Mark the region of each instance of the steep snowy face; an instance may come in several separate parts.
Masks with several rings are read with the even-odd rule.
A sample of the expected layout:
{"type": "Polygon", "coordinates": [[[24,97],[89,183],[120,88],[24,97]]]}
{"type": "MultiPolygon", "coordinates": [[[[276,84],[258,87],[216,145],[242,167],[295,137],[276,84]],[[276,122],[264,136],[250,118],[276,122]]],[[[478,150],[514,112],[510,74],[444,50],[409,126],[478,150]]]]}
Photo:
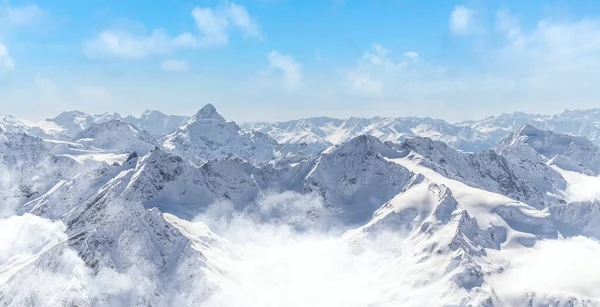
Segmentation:
{"type": "Polygon", "coordinates": [[[17,207],[24,202],[42,194],[60,180],[72,176],[77,173],[81,166],[72,159],[54,156],[49,153],[50,148],[44,140],[21,133],[0,133],[0,171],[2,175],[0,179],[0,199],[4,203],[0,208],[0,216],[4,210],[12,210],[13,205],[17,207]]]}
{"type": "MultiPolygon", "coordinates": [[[[290,156],[292,150],[297,150],[293,153],[297,156],[302,153],[301,147],[288,145],[280,145],[271,136],[258,132],[244,132],[235,122],[227,122],[210,103],[200,110],[175,132],[165,137],[163,144],[164,148],[185,158],[197,165],[201,165],[211,159],[227,157],[237,157],[257,165],[264,164],[273,160],[284,159],[295,162],[290,156]]],[[[315,154],[311,149],[303,145],[310,154],[315,154]]]]}
{"type": "Polygon", "coordinates": [[[143,154],[148,152],[158,145],[157,141],[146,132],[139,129],[128,123],[118,120],[111,120],[93,125],[77,133],[73,140],[75,142],[83,145],[87,148],[121,152],[137,152],[143,154]]]}
{"type": "MultiPolygon", "coordinates": [[[[503,306],[506,298],[498,295],[497,290],[488,282],[511,267],[506,260],[497,256],[503,249],[530,246],[539,240],[556,238],[559,230],[551,216],[539,213],[525,204],[521,204],[501,195],[470,187],[452,179],[448,179],[433,171],[418,164],[414,157],[407,156],[392,160],[420,174],[405,191],[399,194],[377,210],[370,221],[363,226],[346,232],[343,238],[360,248],[368,247],[370,243],[388,231],[403,238],[398,247],[402,256],[390,261],[378,282],[394,282],[395,286],[406,291],[417,285],[421,295],[405,295],[399,294],[385,296],[381,306],[400,300],[409,305],[418,306],[431,301],[459,301],[476,306],[503,306]],[[446,292],[453,294],[442,297],[440,293],[446,292]]],[[[518,294],[525,295],[524,291],[518,294]]],[[[379,240],[389,239],[384,237],[379,240]]]]}
{"type": "Polygon", "coordinates": [[[326,203],[331,206],[334,216],[338,218],[344,223],[356,224],[365,222],[377,208],[403,190],[414,175],[404,167],[388,161],[384,157],[392,157],[397,154],[394,150],[374,137],[363,135],[339,146],[325,151],[316,161],[310,172],[305,178],[304,187],[304,192],[316,192],[324,196],[326,203]]]}
{"type": "MultiPolygon", "coordinates": [[[[64,223],[60,240],[53,240],[42,247],[25,251],[19,261],[7,265],[9,269],[0,271],[0,303],[10,306],[20,306],[24,304],[74,304],[78,306],[102,306],[106,305],[129,306],[192,306],[202,304],[219,286],[217,281],[225,279],[222,259],[233,257],[234,247],[222,240],[200,224],[193,225],[193,229],[203,228],[190,234],[190,224],[173,216],[163,216],[154,206],[165,208],[183,214],[187,204],[202,205],[202,199],[195,193],[210,192],[206,182],[216,178],[203,176],[202,172],[180,158],[157,150],[141,158],[134,154],[122,165],[107,165],[97,168],[85,168],[79,173],[56,182],[44,194],[34,196],[32,200],[17,208],[19,213],[31,213],[64,223]]],[[[212,187],[223,193],[228,189],[215,182],[212,187]]],[[[38,173],[47,172],[46,166],[39,166],[38,173]]],[[[230,174],[239,182],[238,174],[230,174]]],[[[238,192],[242,185],[235,185],[238,192]]],[[[6,265],[0,258],[0,266],[6,265]]]]}
{"type": "Polygon", "coordinates": [[[224,122],[225,120],[217,111],[215,107],[211,104],[207,104],[200,110],[191,118],[191,121],[209,120],[213,121],[224,122]]]}
{"type": "Polygon", "coordinates": [[[262,195],[262,191],[250,172],[246,170],[247,165],[238,159],[210,161],[199,169],[186,160],[158,149],[156,149],[147,155],[140,158],[132,158],[127,164],[135,163],[132,176],[124,193],[126,201],[139,201],[149,208],[158,207],[162,212],[172,213],[190,220],[207,209],[210,205],[222,202],[229,202],[241,208],[257,199],[262,195]]]}
{"type": "Polygon", "coordinates": [[[116,182],[109,182],[101,188],[97,194],[64,215],[64,239],[59,242],[51,242],[47,247],[33,252],[33,257],[28,258],[17,270],[2,274],[6,281],[0,285],[0,301],[9,306],[19,306],[25,304],[41,305],[49,303],[53,305],[102,306],[106,305],[125,306],[186,306],[201,305],[218,287],[215,281],[221,277],[222,270],[216,260],[225,257],[231,248],[207,229],[201,235],[190,239],[174,223],[179,220],[173,217],[168,220],[156,210],[145,210],[141,204],[119,201],[119,191],[125,187],[116,182]],[[215,253],[223,253],[216,257],[212,258],[215,253]]]}
{"type": "Polygon", "coordinates": [[[525,152],[529,154],[510,155],[506,152],[502,155],[492,150],[475,153],[462,153],[444,143],[426,138],[414,138],[394,146],[405,155],[419,156],[420,164],[433,170],[449,178],[455,179],[471,186],[502,194],[517,200],[542,208],[552,203],[560,203],[565,201],[561,194],[567,187],[566,182],[558,172],[546,164],[537,153],[528,147],[521,148],[521,152],[525,152]]]}
{"type": "Polygon", "coordinates": [[[21,165],[34,165],[48,150],[47,144],[41,139],[24,133],[4,133],[0,132],[0,160],[3,166],[13,168],[21,168],[21,165]]]}
{"type": "Polygon", "coordinates": [[[509,152],[515,148],[525,145],[530,147],[547,160],[553,160],[556,165],[565,170],[572,170],[593,175],[600,175],[600,149],[590,141],[583,137],[577,137],[538,129],[532,126],[526,125],[516,132],[512,133],[498,145],[498,149],[502,152],[509,152]]]}

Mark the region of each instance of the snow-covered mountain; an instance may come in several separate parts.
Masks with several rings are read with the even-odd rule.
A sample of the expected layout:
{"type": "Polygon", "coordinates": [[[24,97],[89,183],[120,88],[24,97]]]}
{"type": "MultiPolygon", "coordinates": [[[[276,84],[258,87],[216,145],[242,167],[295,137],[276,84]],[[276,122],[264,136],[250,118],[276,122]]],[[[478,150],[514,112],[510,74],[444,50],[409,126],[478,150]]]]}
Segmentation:
{"type": "Polygon", "coordinates": [[[220,115],[212,104],[207,104],[175,132],[165,137],[162,145],[166,149],[187,159],[198,165],[202,164],[211,159],[236,156],[255,164],[263,164],[275,160],[281,160],[289,162],[296,162],[293,156],[301,158],[305,155],[313,154],[317,150],[305,144],[279,144],[275,139],[261,132],[245,132],[234,122],[228,122],[220,115]]]}
{"type": "Polygon", "coordinates": [[[0,130],[4,132],[11,133],[26,133],[32,136],[48,139],[64,139],[62,133],[64,129],[53,122],[47,121],[38,122],[38,123],[16,118],[12,116],[8,115],[0,115],[0,130]]]}
{"type": "Polygon", "coordinates": [[[139,118],[131,116],[126,116],[123,120],[137,127],[138,128],[147,132],[152,136],[159,137],[169,134],[173,132],[187,121],[189,117],[173,115],[167,115],[161,112],[154,110],[146,110],[139,118]]]}
{"type": "Polygon", "coordinates": [[[159,138],[174,131],[186,121],[189,117],[173,115],[167,115],[161,112],[153,110],[147,110],[140,117],[130,116],[123,117],[117,113],[108,113],[95,115],[89,114],[79,111],[73,111],[63,112],[52,118],[37,122],[19,119],[9,115],[0,115],[0,129],[7,132],[18,132],[25,133],[45,139],[60,140],[70,140],[80,132],[94,125],[116,120],[124,121],[143,131],[145,131],[155,138],[159,138]]]}
{"type": "Polygon", "coordinates": [[[111,120],[102,123],[94,124],[87,128],[77,133],[73,140],[73,142],[83,145],[88,148],[107,150],[124,151],[133,151],[144,154],[150,151],[158,145],[154,138],[145,131],[139,129],[128,123],[118,120],[111,120]]]}
{"type": "MultiPolygon", "coordinates": [[[[36,136],[34,126],[10,117],[0,133],[0,229],[0,306],[497,306],[600,306],[600,295],[595,286],[600,267],[590,260],[600,255],[600,192],[600,148],[584,137],[538,129],[528,123],[493,134],[471,123],[456,125],[432,119],[314,119],[251,127],[269,132],[246,132],[233,122],[228,122],[209,104],[187,120],[145,112],[146,128],[114,114],[91,118],[79,112],[64,113],[51,121],[67,139],[52,138],[48,132],[36,136]],[[494,144],[486,143],[503,136],[494,144]]],[[[562,114],[563,120],[595,120],[592,113],[562,114]]],[[[487,120],[496,127],[514,125],[521,120],[487,120]]]]}
{"type": "Polygon", "coordinates": [[[504,140],[498,146],[501,151],[510,151],[523,146],[527,146],[563,169],[594,175],[600,175],[600,149],[586,138],[546,131],[535,128],[532,126],[526,125],[517,131],[511,134],[504,140]]]}
{"type": "MultiPolygon", "coordinates": [[[[390,118],[386,117],[340,119],[324,117],[315,117],[275,123],[261,122],[240,124],[240,129],[247,132],[261,132],[270,136],[282,144],[305,144],[313,151],[319,151],[335,144],[340,144],[360,135],[366,134],[375,136],[384,141],[400,142],[417,136],[426,137],[443,142],[457,149],[467,152],[477,152],[492,148],[508,135],[525,125],[530,125],[539,129],[585,137],[598,145],[600,144],[600,108],[587,110],[568,110],[555,115],[541,115],[518,112],[489,117],[482,120],[474,120],[455,123],[451,123],[440,119],[411,117],[390,118]]],[[[117,113],[92,115],[77,111],[64,112],[53,118],[38,122],[33,122],[6,115],[0,116],[0,129],[9,132],[23,132],[46,139],[63,140],[70,140],[79,132],[95,124],[113,120],[121,120],[147,132],[155,138],[160,139],[174,132],[192,118],[190,117],[164,114],[158,111],[148,110],[138,117],[130,116],[123,117],[117,113]]]]}
{"type": "Polygon", "coordinates": [[[357,136],[364,134],[374,135],[384,141],[400,142],[408,138],[417,137],[426,137],[443,142],[462,151],[471,152],[477,152],[492,148],[508,135],[525,125],[530,125],[545,130],[585,137],[600,146],[600,109],[589,110],[568,110],[556,115],[538,115],[519,112],[488,117],[482,120],[476,120],[454,123],[450,123],[440,119],[409,117],[392,118],[384,117],[339,119],[323,117],[319,117],[272,123],[262,122],[241,124],[242,129],[249,131],[259,131],[270,135],[282,143],[307,143],[324,149],[333,144],[339,144],[357,136]]]}
{"type": "Polygon", "coordinates": [[[259,131],[270,135],[280,142],[285,143],[302,143],[313,144],[323,149],[333,144],[339,144],[347,141],[357,136],[366,134],[375,136],[385,141],[399,142],[415,136],[427,137],[445,142],[454,147],[466,151],[478,151],[495,146],[494,141],[468,126],[460,126],[451,124],[443,120],[428,118],[418,118],[414,117],[406,118],[385,118],[381,117],[367,118],[357,118],[353,117],[346,120],[339,119],[318,117],[275,123],[249,123],[241,125],[244,130],[249,130],[259,131]]]}

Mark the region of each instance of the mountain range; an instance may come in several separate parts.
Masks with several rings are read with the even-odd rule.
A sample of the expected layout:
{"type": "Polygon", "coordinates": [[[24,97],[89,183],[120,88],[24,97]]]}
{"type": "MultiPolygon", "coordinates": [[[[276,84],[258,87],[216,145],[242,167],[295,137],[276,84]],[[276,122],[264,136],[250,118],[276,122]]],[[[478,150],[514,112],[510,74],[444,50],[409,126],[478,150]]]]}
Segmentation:
{"type": "Polygon", "coordinates": [[[225,120],[210,103],[190,117],[172,116],[148,110],[140,118],[115,114],[91,115],[74,111],[37,123],[6,116],[0,117],[0,227],[3,231],[0,247],[0,306],[519,306],[600,306],[600,292],[595,287],[600,266],[577,258],[600,256],[600,110],[567,111],[553,116],[512,113],[477,121],[454,123],[428,118],[311,118],[285,122],[236,124],[225,120]]]}

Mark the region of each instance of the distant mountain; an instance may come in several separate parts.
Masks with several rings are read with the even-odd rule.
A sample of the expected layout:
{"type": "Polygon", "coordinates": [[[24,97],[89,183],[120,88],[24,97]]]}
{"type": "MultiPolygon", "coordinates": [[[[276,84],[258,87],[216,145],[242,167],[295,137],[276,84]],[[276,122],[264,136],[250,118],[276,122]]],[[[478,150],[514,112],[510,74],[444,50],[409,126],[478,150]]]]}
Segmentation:
{"type": "MultiPolygon", "coordinates": [[[[440,119],[411,117],[399,118],[388,118],[384,117],[364,118],[353,117],[346,119],[318,117],[271,123],[265,122],[239,124],[239,129],[248,132],[259,132],[269,135],[281,144],[305,144],[315,151],[323,150],[334,144],[340,144],[357,136],[365,134],[376,136],[383,141],[399,142],[412,137],[426,137],[443,142],[459,150],[467,152],[477,152],[492,148],[508,135],[526,124],[540,129],[578,136],[583,136],[600,146],[600,108],[587,110],[568,110],[555,115],[540,115],[517,112],[488,117],[482,120],[474,120],[455,123],[451,123],[440,119]]],[[[55,117],[39,122],[31,122],[4,115],[0,117],[0,129],[10,132],[23,132],[46,139],[63,140],[70,140],[79,132],[95,124],[117,119],[131,124],[139,129],[144,130],[158,140],[173,133],[191,118],[186,116],[167,115],[158,111],[147,110],[139,117],[132,116],[122,117],[118,113],[108,114],[92,115],[77,111],[64,112],[55,117]]]]}
{"type": "Polygon", "coordinates": [[[383,117],[338,119],[322,117],[309,118],[283,122],[268,123],[264,122],[241,124],[242,129],[249,131],[254,130],[269,134],[281,143],[307,143],[324,149],[333,144],[339,144],[359,135],[366,134],[373,135],[384,141],[400,142],[408,138],[417,137],[426,137],[443,142],[461,151],[472,152],[482,151],[493,147],[509,134],[525,125],[529,125],[541,129],[578,136],[584,136],[600,146],[600,109],[565,111],[556,115],[538,115],[519,112],[488,117],[482,120],[451,123],[439,119],[410,117],[406,118],[387,118],[383,117]]]}
{"type": "Polygon", "coordinates": [[[0,129],[9,132],[19,132],[26,133],[46,139],[59,140],[70,140],[80,132],[96,124],[100,124],[109,121],[118,120],[126,122],[141,130],[145,131],[151,135],[157,138],[173,132],[186,121],[189,117],[172,115],[166,115],[158,111],[147,110],[139,117],[129,116],[123,117],[117,113],[93,115],[78,111],[73,111],[63,112],[53,118],[49,118],[39,122],[33,122],[16,118],[9,115],[0,115],[0,129]]]}
{"type": "Polygon", "coordinates": [[[560,167],[566,170],[571,170],[593,175],[600,175],[600,149],[593,143],[584,137],[580,137],[538,129],[530,125],[526,125],[517,131],[512,133],[497,146],[501,151],[508,151],[521,146],[527,146],[547,159],[546,161],[551,160],[560,167]]]}
{"type": "Polygon", "coordinates": [[[380,117],[370,118],[350,118],[346,120],[319,117],[269,124],[271,123],[242,124],[243,129],[259,131],[270,135],[280,142],[285,143],[302,143],[313,144],[324,149],[333,144],[340,144],[362,134],[372,135],[384,141],[400,142],[408,138],[417,136],[426,137],[445,142],[454,147],[464,151],[478,151],[495,146],[496,142],[468,126],[454,125],[442,120],[427,118],[384,118],[380,117]]]}
{"type": "Polygon", "coordinates": [[[146,110],[139,118],[131,116],[126,116],[123,120],[131,124],[155,137],[160,137],[172,133],[189,119],[187,116],[167,115],[161,112],[153,110],[146,110]]]}
{"type": "MultiPolygon", "coordinates": [[[[600,300],[592,291],[595,277],[577,275],[577,287],[566,287],[574,281],[558,276],[559,288],[536,282],[534,287],[515,282],[514,274],[521,272],[524,258],[533,256],[540,279],[554,278],[558,264],[538,260],[541,246],[590,240],[583,250],[595,252],[591,244],[600,238],[599,147],[584,136],[540,129],[534,125],[582,121],[589,127],[597,120],[595,111],[574,111],[551,117],[514,113],[476,123],[450,124],[436,119],[312,119],[276,124],[257,124],[244,127],[270,130],[273,136],[257,131],[247,131],[224,119],[210,103],[179,125],[179,118],[148,112],[144,115],[153,133],[117,115],[89,116],[80,112],[68,112],[40,125],[3,116],[0,138],[0,222],[2,229],[0,253],[0,305],[5,306],[233,306],[281,304],[299,283],[310,272],[319,271],[327,282],[339,284],[344,295],[361,292],[360,304],[374,306],[597,306],[600,300]],[[325,260],[341,264],[341,272],[333,271],[325,260]],[[274,287],[284,295],[271,298],[274,287]],[[317,245],[324,253],[309,254],[317,245]],[[304,238],[311,238],[308,245],[297,245],[304,238]],[[258,282],[264,276],[274,277],[263,284],[258,282]],[[354,266],[364,266],[364,271],[353,271],[354,266]],[[257,253],[265,245],[274,249],[257,253]],[[162,136],[152,134],[175,130],[162,136]],[[277,134],[287,142],[277,142],[277,134]],[[252,238],[257,232],[266,237],[252,238]]],[[[558,248],[550,257],[558,257],[558,248]]]]}
{"type": "Polygon", "coordinates": [[[119,120],[112,120],[90,125],[89,127],[77,133],[72,142],[84,145],[86,147],[94,149],[113,150],[125,152],[128,151],[133,151],[144,154],[150,151],[158,145],[155,139],[145,131],[141,130],[130,124],[119,120]]]}

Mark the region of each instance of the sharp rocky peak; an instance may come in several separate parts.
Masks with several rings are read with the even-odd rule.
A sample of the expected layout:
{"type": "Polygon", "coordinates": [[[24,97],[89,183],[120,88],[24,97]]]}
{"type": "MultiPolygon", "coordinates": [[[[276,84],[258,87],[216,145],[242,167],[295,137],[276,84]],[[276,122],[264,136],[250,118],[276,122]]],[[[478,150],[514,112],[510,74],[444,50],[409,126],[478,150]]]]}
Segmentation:
{"type": "Polygon", "coordinates": [[[201,120],[213,120],[222,121],[224,122],[225,120],[217,111],[215,107],[211,104],[207,104],[194,115],[191,120],[193,122],[201,120]]]}

